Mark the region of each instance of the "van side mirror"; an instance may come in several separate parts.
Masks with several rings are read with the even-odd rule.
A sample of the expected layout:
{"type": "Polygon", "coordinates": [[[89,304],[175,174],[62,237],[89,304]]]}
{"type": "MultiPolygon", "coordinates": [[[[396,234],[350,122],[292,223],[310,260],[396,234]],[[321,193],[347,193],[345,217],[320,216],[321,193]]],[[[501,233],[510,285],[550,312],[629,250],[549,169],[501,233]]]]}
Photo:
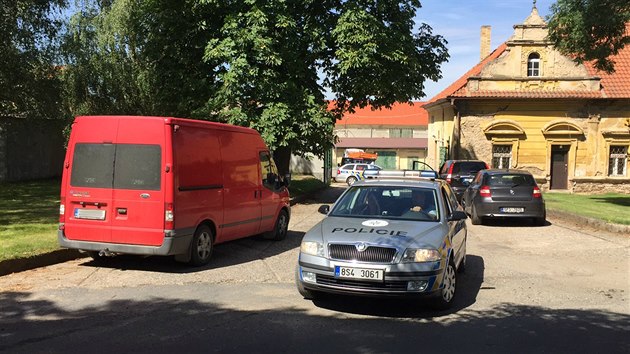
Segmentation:
{"type": "Polygon", "coordinates": [[[291,175],[292,174],[289,173],[285,174],[283,184],[284,182],[284,186],[287,187],[290,185],[291,179],[291,175]]]}
{"type": "Polygon", "coordinates": [[[318,210],[319,213],[324,214],[328,214],[330,210],[330,206],[328,205],[321,205],[318,210]]]}

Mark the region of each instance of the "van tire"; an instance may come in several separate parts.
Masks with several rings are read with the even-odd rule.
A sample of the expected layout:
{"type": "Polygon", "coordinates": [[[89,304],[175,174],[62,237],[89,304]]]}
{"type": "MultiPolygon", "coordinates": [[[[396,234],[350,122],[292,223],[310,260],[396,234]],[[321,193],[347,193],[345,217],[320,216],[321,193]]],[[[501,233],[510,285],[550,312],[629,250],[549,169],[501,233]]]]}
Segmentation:
{"type": "Polygon", "coordinates": [[[285,239],[288,231],[288,227],[289,219],[288,214],[285,210],[281,210],[279,213],[275,223],[274,228],[271,232],[264,234],[264,238],[273,240],[278,241],[285,239]]]}
{"type": "Polygon", "coordinates": [[[201,225],[196,230],[192,240],[190,249],[191,255],[190,259],[189,264],[195,266],[202,266],[208,263],[212,255],[214,239],[214,235],[211,229],[206,225],[201,225]]]}

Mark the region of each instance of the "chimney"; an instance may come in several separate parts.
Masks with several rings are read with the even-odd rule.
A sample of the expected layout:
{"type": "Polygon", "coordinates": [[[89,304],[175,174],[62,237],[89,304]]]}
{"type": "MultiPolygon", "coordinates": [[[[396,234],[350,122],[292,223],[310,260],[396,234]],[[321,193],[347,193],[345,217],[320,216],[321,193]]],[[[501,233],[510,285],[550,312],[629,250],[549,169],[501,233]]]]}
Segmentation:
{"type": "Polygon", "coordinates": [[[480,52],[480,62],[490,54],[491,42],[491,26],[489,25],[485,25],[481,27],[480,52]]]}

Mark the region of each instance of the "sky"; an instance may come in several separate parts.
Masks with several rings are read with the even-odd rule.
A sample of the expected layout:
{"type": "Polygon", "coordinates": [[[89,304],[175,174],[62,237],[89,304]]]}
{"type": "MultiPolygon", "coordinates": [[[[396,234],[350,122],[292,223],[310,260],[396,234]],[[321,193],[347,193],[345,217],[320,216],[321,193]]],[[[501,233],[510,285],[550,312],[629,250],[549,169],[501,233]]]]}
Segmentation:
{"type": "MultiPolygon", "coordinates": [[[[416,23],[428,23],[433,29],[433,33],[442,35],[448,42],[447,48],[450,55],[449,62],[442,64],[442,78],[437,82],[429,81],[425,83],[425,96],[419,100],[427,101],[451,84],[480,61],[480,28],[484,25],[491,25],[491,51],[507,40],[514,32],[513,25],[522,23],[530,15],[533,5],[533,0],[423,0],[421,9],[417,10],[416,23]]],[[[550,13],[549,8],[555,1],[551,0],[536,0],[536,6],[540,15],[544,18],[550,13]]]]}

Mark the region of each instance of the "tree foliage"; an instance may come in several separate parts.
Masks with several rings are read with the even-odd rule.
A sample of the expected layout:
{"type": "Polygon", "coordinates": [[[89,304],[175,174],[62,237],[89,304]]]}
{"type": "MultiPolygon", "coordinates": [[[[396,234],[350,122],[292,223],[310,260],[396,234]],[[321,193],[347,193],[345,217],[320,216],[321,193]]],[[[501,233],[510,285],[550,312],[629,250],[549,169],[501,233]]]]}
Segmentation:
{"type": "Polygon", "coordinates": [[[281,172],[288,172],[290,153],[301,155],[309,153],[321,156],[334,145],[333,129],[335,120],[342,112],[369,104],[377,108],[422,97],[425,79],[440,79],[440,64],[448,58],[443,37],[433,34],[427,24],[415,25],[413,19],[420,5],[420,1],[365,0],[84,0],[82,10],[73,16],[65,41],[67,67],[65,74],[67,104],[73,114],[112,113],[174,115],[221,121],[257,129],[275,154],[281,172]],[[333,92],[337,103],[333,115],[325,98],[325,91],[333,92]]]}
{"type": "Polygon", "coordinates": [[[0,0],[0,117],[53,118],[59,118],[60,114],[59,95],[58,67],[55,62],[56,36],[61,25],[55,16],[65,4],[65,0],[0,0]]]}
{"type": "Polygon", "coordinates": [[[300,154],[311,152],[320,156],[333,145],[333,130],[335,118],[345,111],[370,104],[373,108],[388,107],[395,102],[405,102],[423,96],[424,82],[428,79],[436,80],[440,78],[440,64],[448,58],[443,37],[431,34],[431,28],[425,24],[420,25],[414,35],[414,17],[420,1],[364,0],[309,0],[297,1],[275,0],[207,0],[208,5],[223,9],[222,28],[208,44],[205,59],[221,63],[218,73],[219,85],[218,94],[209,101],[209,108],[231,123],[250,126],[259,130],[269,145],[275,149],[280,171],[288,171],[289,152],[300,154]],[[331,113],[324,98],[324,91],[331,91],[336,98],[335,115],[331,113]]]}
{"type": "Polygon", "coordinates": [[[131,114],[194,117],[199,109],[203,109],[213,90],[214,80],[213,64],[203,61],[203,55],[208,39],[207,32],[216,29],[200,27],[209,15],[194,1],[144,0],[87,1],[83,0],[79,11],[71,17],[64,43],[64,50],[67,69],[64,73],[66,103],[73,115],[84,114],[131,114]]]}
{"type": "Polygon", "coordinates": [[[610,73],[614,72],[614,60],[610,57],[615,55],[626,45],[630,44],[630,34],[626,27],[630,20],[630,1],[626,0],[558,0],[551,8],[551,13],[548,20],[549,30],[549,38],[562,53],[572,55],[577,63],[582,63],[586,61],[594,61],[595,68],[610,73]]]}

